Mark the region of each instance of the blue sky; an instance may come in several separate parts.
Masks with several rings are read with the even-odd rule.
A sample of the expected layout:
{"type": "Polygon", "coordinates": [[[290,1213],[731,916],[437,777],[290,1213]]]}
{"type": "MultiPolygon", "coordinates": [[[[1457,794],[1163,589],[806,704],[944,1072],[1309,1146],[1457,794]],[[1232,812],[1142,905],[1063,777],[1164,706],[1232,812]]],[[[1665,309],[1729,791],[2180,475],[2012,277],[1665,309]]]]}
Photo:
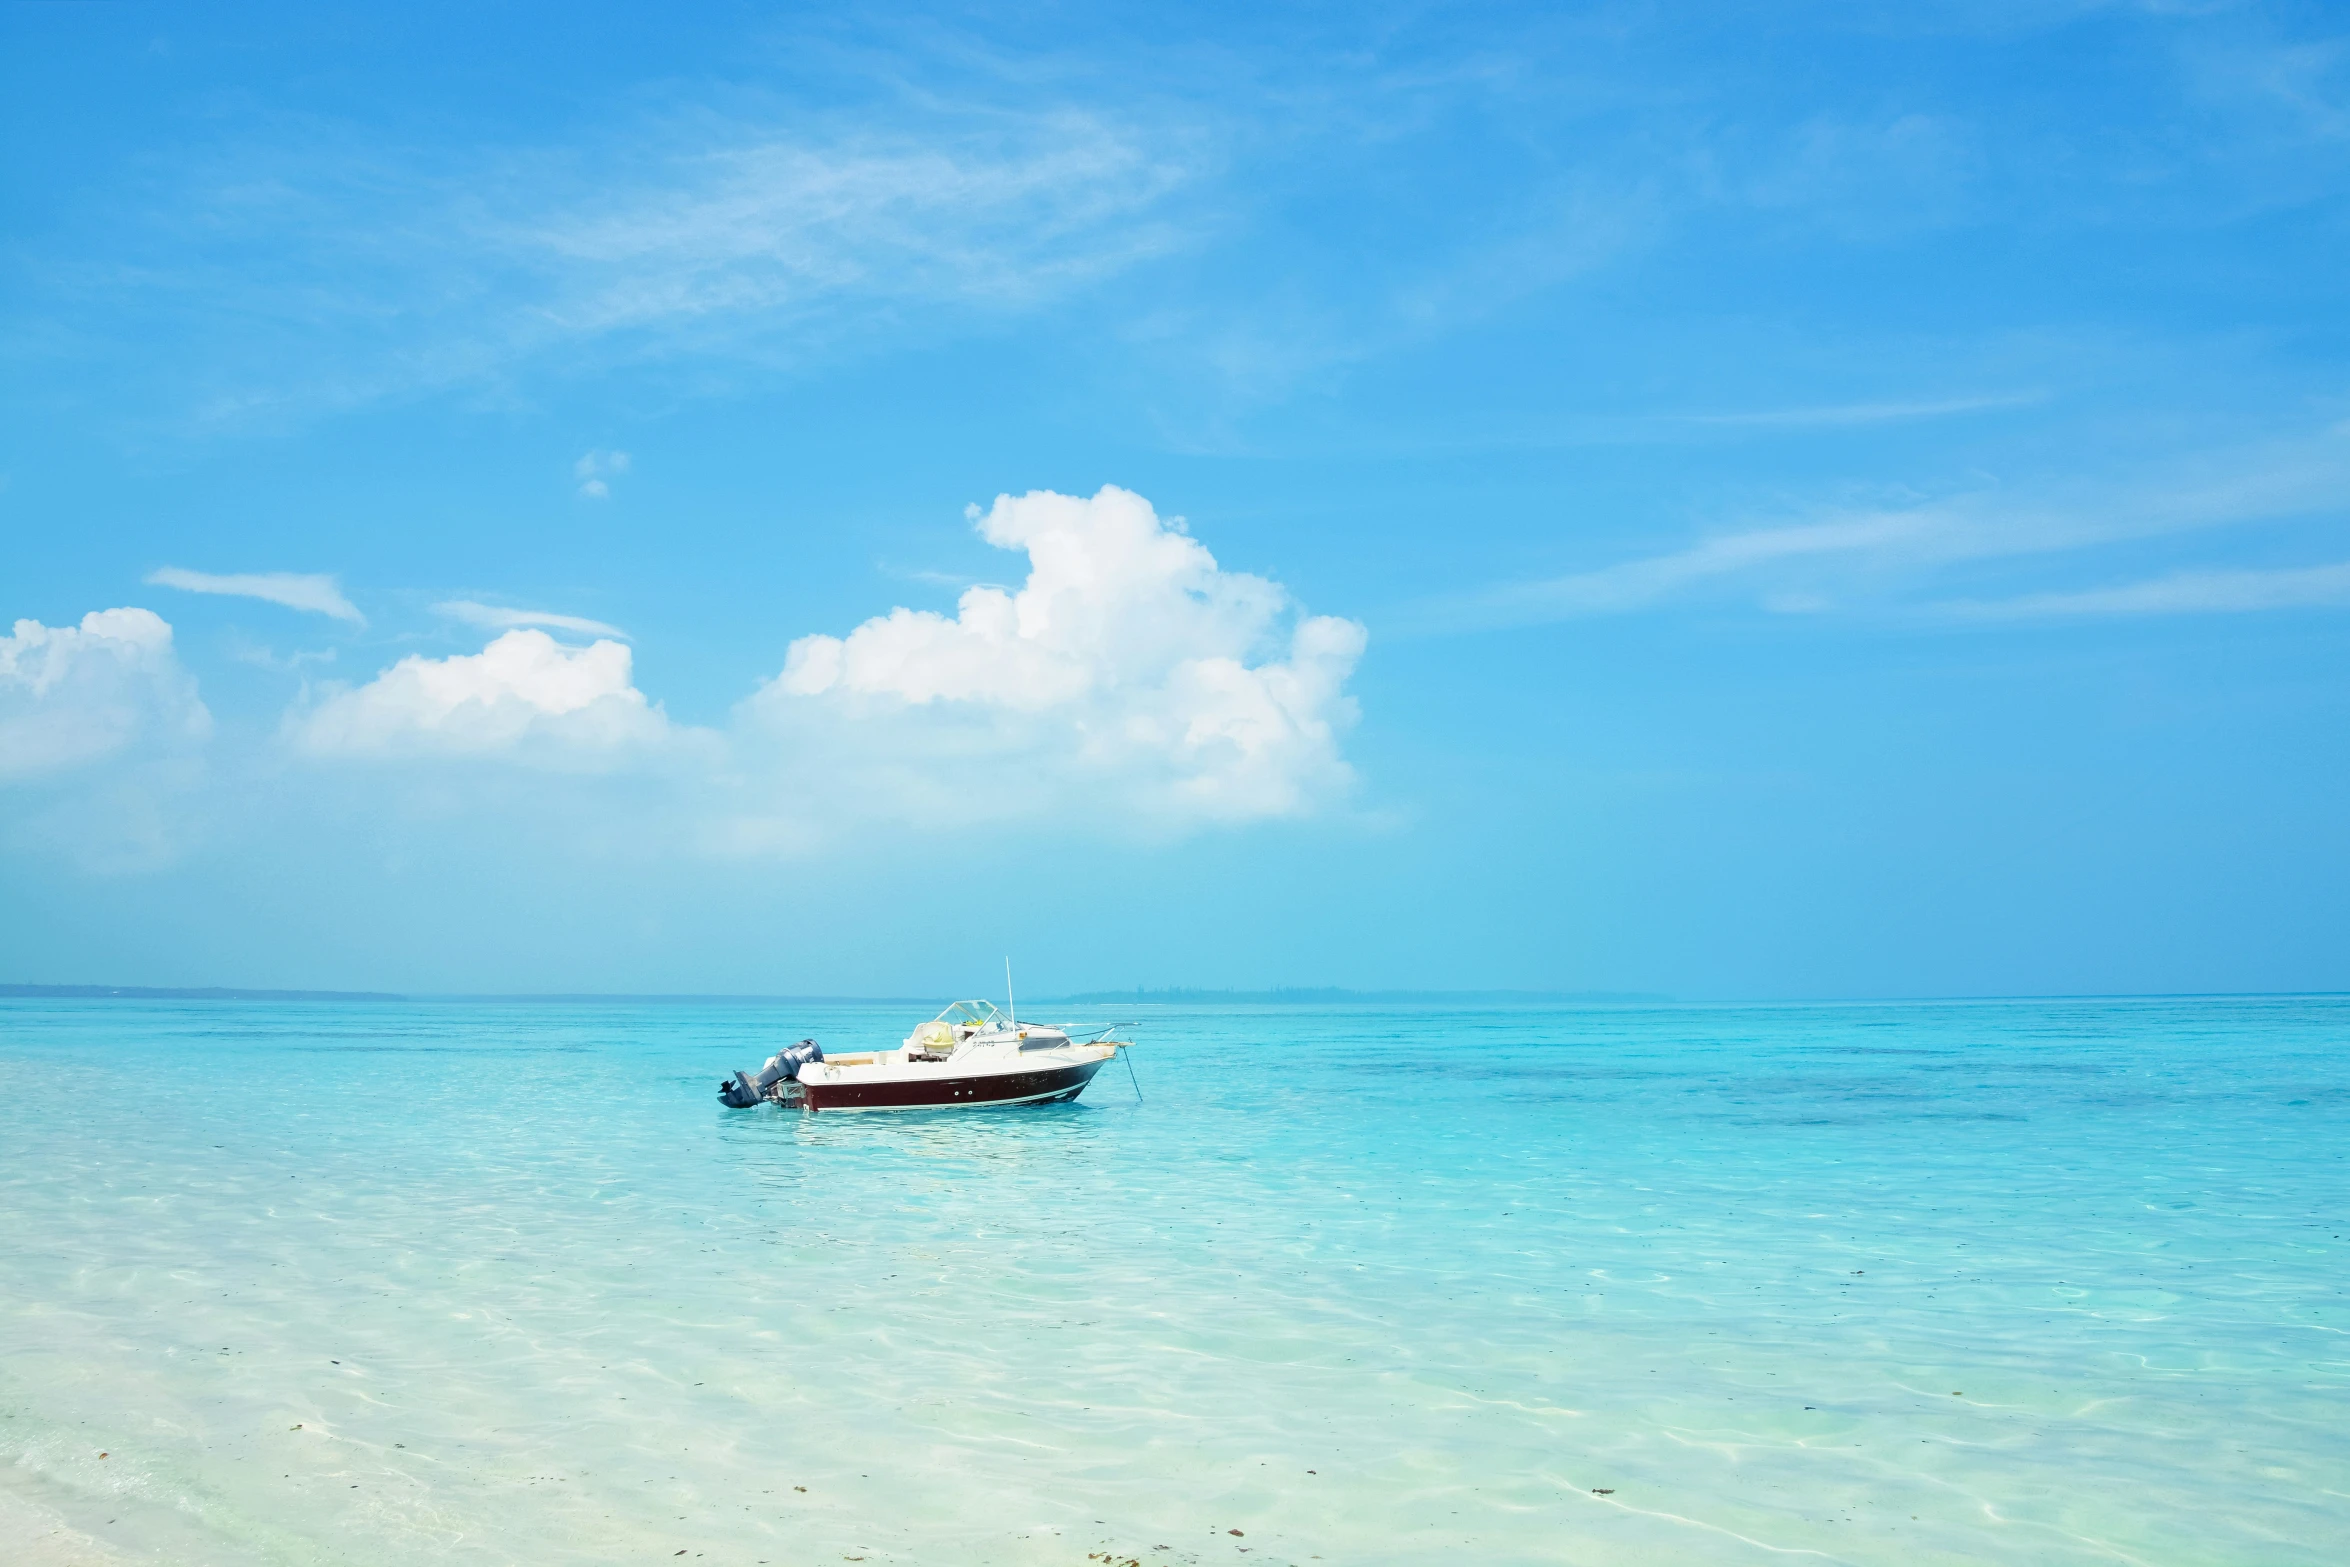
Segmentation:
{"type": "Polygon", "coordinates": [[[0,656],[0,979],[405,988],[929,993],[983,988],[1010,951],[1036,990],[1139,984],[1611,989],[1703,998],[2350,987],[2350,24],[2326,6],[1978,4],[1958,6],[816,10],[9,6],[0,73],[8,162],[0,286],[0,656]]]}

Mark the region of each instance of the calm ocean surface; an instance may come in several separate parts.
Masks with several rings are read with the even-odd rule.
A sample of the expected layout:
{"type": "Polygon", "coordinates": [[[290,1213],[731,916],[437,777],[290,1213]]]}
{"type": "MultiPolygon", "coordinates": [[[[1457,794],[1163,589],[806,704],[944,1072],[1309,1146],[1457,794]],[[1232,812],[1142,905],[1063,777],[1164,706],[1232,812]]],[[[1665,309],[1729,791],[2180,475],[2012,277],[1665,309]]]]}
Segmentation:
{"type": "Polygon", "coordinates": [[[836,1048],[895,1042],[924,1012],[908,1007],[0,1002],[0,1554],[15,1562],[400,1563],[1126,1563],[2342,1563],[2350,1557],[2350,998],[1583,1009],[1135,1008],[1142,1101],[1116,1066],[1074,1106],[885,1117],[721,1109],[716,1080],[806,1033],[836,1048]]]}

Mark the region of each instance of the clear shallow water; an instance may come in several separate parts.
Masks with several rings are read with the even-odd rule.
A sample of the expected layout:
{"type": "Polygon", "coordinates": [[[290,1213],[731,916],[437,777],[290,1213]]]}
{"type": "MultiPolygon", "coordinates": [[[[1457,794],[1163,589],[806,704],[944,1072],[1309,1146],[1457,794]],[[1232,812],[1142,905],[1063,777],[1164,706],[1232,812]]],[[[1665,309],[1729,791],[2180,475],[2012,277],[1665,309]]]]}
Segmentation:
{"type": "Polygon", "coordinates": [[[1138,1103],[1121,1070],[1073,1106],[900,1118],[721,1110],[715,1080],[805,1032],[842,1047],[896,1039],[909,1008],[0,1003],[0,1553],[34,1561],[935,1563],[1364,1562],[2339,1563],[2350,1540],[2350,1000],[2278,999],[1624,1010],[1148,1009],[1138,1103]]]}

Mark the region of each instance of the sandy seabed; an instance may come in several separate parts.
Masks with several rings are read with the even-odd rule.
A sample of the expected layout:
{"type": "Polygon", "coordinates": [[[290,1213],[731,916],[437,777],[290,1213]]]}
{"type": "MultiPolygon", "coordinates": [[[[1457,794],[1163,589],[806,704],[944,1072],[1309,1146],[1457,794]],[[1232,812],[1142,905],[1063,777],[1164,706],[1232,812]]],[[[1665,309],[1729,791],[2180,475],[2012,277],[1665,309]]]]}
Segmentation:
{"type": "Polygon", "coordinates": [[[847,1048],[902,1036],[904,1009],[0,1002],[0,1556],[13,1563],[1118,1562],[2332,1563],[2350,1558],[2350,1251],[2350,1001],[2276,1000],[1606,1009],[1152,1009],[1138,1028],[1142,1098],[1106,1074],[1076,1106],[870,1118],[720,1109],[717,1078],[806,1033],[847,1048]]]}

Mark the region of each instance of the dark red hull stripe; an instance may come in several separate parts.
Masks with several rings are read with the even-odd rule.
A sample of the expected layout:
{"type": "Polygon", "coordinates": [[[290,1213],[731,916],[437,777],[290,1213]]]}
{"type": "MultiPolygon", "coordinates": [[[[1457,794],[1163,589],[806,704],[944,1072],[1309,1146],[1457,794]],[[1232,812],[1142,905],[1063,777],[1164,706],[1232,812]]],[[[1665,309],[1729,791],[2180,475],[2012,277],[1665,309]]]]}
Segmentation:
{"type": "Polygon", "coordinates": [[[1047,1098],[1070,1098],[1080,1092],[1105,1062],[1097,1061],[1039,1071],[1009,1073],[976,1078],[942,1078],[935,1081],[908,1081],[855,1084],[808,1084],[804,1087],[806,1107],[812,1110],[839,1109],[890,1109],[981,1105],[1047,1098]]]}

